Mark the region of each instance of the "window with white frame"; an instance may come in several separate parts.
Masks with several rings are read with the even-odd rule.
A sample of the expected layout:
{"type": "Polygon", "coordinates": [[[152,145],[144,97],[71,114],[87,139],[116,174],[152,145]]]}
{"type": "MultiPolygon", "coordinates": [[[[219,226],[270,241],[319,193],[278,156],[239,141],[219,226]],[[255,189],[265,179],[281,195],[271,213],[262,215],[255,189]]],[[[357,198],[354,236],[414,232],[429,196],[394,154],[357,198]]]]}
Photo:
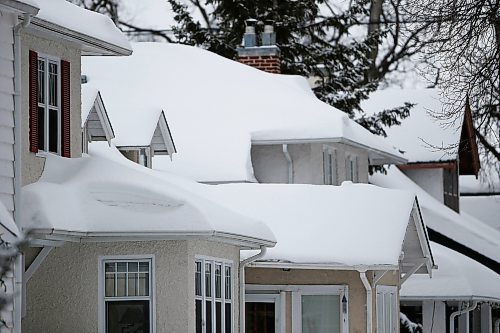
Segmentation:
{"type": "Polygon", "coordinates": [[[101,326],[101,331],[108,333],[146,333],[153,332],[153,283],[152,258],[146,258],[144,259],[106,259],[102,260],[102,272],[103,300],[104,322],[101,326]]]}
{"type": "Polygon", "coordinates": [[[324,147],[323,152],[323,166],[324,184],[329,185],[337,185],[337,174],[336,155],[336,151],[333,149],[328,147],[324,147]]]}
{"type": "Polygon", "coordinates": [[[61,122],[60,93],[60,62],[56,59],[42,56],[38,56],[38,81],[37,85],[38,93],[38,149],[55,153],[60,153],[61,130],[60,126],[61,122]]]}
{"type": "Polygon", "coordinates": [[[279,293],[269,293],[269,291],[261,291],[257,293],[252,292],[246,293],[245,300],[245,333],[278,333],[281,329],[281,298],[279,293]]]}
{"type": "Polygon", "coordinates": [[[345,170],[346,168],[346,180],[354,182],[358,182],[359,180],[358,165],[358,157],[353,155],[346,155],[345,163],[346,165],[345,170]]]}
{"type": "Polygon", "coordinates": [[[301,290],[292,293],[292,302],[293,332],[310,333],[348,333],[348,299],[347,286],[304,286],[301,290]]]}
{"type": "Polygon", "coordinates": [[[398,325],[399,318],[398,314],[398,310],[397,287],[393,286],[376,286],[376,302],[377,324],[377,332],[392,333],[396,333],[398,325]]]}
{"type": "Polygon", "coordinates": [[[233,278],[232,263],[224,260],[208,258],[199,258],[195,260],[195,321],[196,333],[231,333],[233,326],[233,286],[232,288],[233,278]]]}

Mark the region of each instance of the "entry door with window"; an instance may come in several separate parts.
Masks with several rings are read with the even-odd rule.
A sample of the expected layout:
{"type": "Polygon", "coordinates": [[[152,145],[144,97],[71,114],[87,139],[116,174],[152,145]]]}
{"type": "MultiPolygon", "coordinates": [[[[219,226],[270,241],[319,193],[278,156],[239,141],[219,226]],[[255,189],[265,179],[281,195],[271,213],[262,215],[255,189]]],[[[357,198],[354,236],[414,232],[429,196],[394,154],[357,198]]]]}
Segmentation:
{"type": "Polygon", "coordinates": [[[280,333],[280,294],[247,294],[245,300],[245,333],[280,333]]]}
{"type": "Polygon", "coordinates": [[[321,287],[309,286],[305,286],[304,289],[292,293],[292,309],[293,333],[344,333],[348,332],[348,302],[347,287],[339,286],[327,286],[321,287]]]}

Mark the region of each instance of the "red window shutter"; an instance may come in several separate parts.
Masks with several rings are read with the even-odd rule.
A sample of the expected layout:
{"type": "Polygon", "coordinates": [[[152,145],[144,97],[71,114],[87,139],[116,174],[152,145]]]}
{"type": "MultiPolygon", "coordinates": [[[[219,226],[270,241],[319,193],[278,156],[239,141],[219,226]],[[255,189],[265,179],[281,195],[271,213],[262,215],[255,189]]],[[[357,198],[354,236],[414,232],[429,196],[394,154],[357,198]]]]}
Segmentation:
{"type": "Polygon", "coordinates": [[[65,157],[71,157],[71,138],[70,129],[71,125],[70,118],[70,62],[61,59],[61,155],[65,157]]]}
{"type": "Polygon", "coordinates": [[[29,141],[30,151],[35,153],[38,152],[38,85],[38,56],[37,52],[30,50],[29,53],[29,141]]]}

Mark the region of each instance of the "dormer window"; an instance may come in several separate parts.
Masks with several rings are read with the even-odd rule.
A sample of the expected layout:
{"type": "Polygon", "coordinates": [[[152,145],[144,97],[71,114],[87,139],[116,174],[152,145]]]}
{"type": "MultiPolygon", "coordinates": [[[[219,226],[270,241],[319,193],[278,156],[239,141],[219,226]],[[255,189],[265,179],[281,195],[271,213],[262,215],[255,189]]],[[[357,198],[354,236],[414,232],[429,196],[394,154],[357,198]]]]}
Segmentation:
{"type": "Polygon", "coordinates": [[[70,63],[50,56],[38,54],[37,52],[29,51],[29,129],[30,151],[36,153],[40,151],[45,151],[60,154],[66,157],[70,157],[70,81],[70,63]]]}

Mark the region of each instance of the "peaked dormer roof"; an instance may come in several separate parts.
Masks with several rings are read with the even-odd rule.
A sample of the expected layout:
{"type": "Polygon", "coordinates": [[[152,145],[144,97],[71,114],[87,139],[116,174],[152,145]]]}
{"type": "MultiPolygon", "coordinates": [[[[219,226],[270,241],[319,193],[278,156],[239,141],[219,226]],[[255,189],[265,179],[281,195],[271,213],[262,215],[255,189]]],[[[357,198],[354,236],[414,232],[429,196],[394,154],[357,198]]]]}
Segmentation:
{"type": "Polygon", "coordinates": [[[100,92],[94,87],[87,84],[82,85],[81,104],[81,124],[82,128],[86,128],[87,138],[90,142],[95,141],[108,141],[108,144],[115,137],[111,122],[110,121],[102,98],[100,92]]]}

